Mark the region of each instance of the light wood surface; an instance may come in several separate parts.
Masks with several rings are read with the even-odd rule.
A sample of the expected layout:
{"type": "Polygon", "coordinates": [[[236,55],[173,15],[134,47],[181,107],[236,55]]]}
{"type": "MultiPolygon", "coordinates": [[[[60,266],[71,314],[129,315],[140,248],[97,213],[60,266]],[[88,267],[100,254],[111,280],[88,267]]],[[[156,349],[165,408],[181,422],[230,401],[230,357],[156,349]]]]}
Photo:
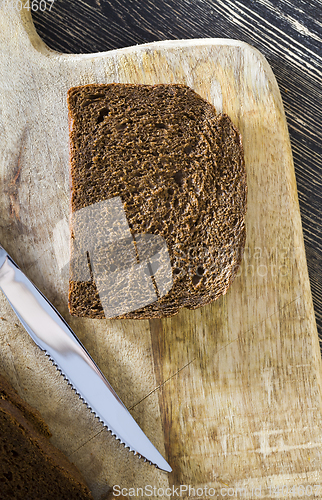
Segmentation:
{"type": "Polygon", "coordinates": [[[40,410],[53,434],[52,440],[79,467],[97,499],[115,484],[126,488],[151,486],[158,488],[186,485],[196,488],[215,487],[217,498],[228,496],[225,488],[245,487],[247,498],[258,498],[252,488],[261,488],[261,498],[274,498],[271,486],[317,485],[321,480],[322,423],[321,406],[321,362],[306,264],[292,157],[286,122],[279,92],[273,73],[260,53],[242,42],[214,39],[161,42],[103,53],[86,55],[65,55],[49,50],[37,36],[28,13],[10,12],[2,8],[0,22],[0,120],[1,148],[0,172],[2,187],[0,210],[0,241],[24,271],[62,313],[148,436],[175,469],[170,475],[157,470],[130,454],[101,426],[19,324],[2,294],[0,298],[0,368],[26,400],[40,410]],[[244,259],[237,278],[225,296],[209,306],[193,311],[181,311],[176,317],[160,320],[88,320],[71,318],[67,311],[68,278],[62,266],[67,259],[69,202],[67,91],[72,85],[108,82],[155,83],[185,83],[231,117],[243,135],[248,182],[247,240],[244,259]]]}
{"type": "Polygon", "coordinates": [[[193,9],[187,0],[128,0],[68,0],[68,2],[55,1],[51,9],[48,1],[46,10],[33,10],[32,15],[38,35],[54,50],[73,54],[99,52],[155,41],[200,38],[230,38],[246,42],[259,50],[265,57],[272,68],[280,89],[289,131],[295,169],[306,256],[318,333],[321,347],[322,337],[322,125],[322,86],[322,23],[318,14],[321,9],[321,0],[258,0],[212,0],[193,2],[193,9]]]}

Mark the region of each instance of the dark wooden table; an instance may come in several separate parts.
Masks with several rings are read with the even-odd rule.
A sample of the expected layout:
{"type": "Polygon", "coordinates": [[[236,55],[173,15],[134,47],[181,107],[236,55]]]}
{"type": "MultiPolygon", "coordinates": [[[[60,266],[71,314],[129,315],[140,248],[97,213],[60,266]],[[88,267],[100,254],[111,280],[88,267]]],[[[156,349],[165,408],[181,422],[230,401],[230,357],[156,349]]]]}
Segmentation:
{"type": "Polygon", "coordinates": [[[39,5],[43,10],[32,11],[35,26],[40,36],[53,49],[67,53],[86,53],[104,51],[158,40],[214,37],[239,39],[251,44],[264,54],[272,68],[279,84],[288,123],[294,160],[308,266],[319,335],[322,342],[322,272],[321,267],[322,245],[322,90],[321,82],[322,70],[322,0],[151,0],[58,0],[43,2],[36,0],[33,4],[34,9],[39,5]]]}

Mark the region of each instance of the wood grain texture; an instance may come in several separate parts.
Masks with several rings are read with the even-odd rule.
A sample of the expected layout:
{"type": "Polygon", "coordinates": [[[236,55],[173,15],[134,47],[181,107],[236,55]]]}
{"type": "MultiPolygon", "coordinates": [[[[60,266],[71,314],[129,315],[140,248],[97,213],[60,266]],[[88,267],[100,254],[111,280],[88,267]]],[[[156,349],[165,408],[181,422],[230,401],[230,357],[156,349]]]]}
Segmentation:
{"type": "Polygon", "coordinates": [[[26,273],[63,314],[151,440],[168,459],[175,471],[168,476],[129,454],[102,428],[20,326],[4,298],[0,297],[0,344],[1,368],[22,395],[43,414],[53,433],[53,440],[80,468],[97,499],[115,483],[128,488],[148,485],[163,488],[185,484],[218,489],[217,499],[226,497],[221,487],[245,487],[249,498],[257,498],[251,487],[261,488],[263,498],[269,498],[269,486],[283,484],[290,486],[318,484],[321,480],[321,390],[321,361],[306,263],[290,142],[280,94],[272,71],[261,54],[244,43],[227,40],[198,40],[159,43],[93,55],[64,55],[48,50],[38,37],[28,16],[2,11],[0,19],[1,177],[2,187],[0,241],[26,273]],[[248,184],[247,240],[244,260],[239,275],[226,295],[214,303],[195,311],[182,311],[173,318],[147,321],[89,320],[69,317],[67,311],[67,275],[61,274],[60,261],[68,244],[68,234],[65,230],[68,216],[68,133],[66,95],[68,87],[83,83],[105,83],[114,81],[138,83],[176,82],[188,84],[219,109],[228,113],[241,131],[244,142],[248,184]]]}
{"type": "Polygon", "coordinates": [[[32,12],[38,33],[49,46],[63,52],[82,53],[109,50],[147,42],[171,39],[214,37],[243,40],[260,50],[267,59],[273,70],[281,92],[288,124],[294,160],[310,281],[319,335],[322,340],[322,275],[321,271],[322,241],[322,188],[321,184],[322,170],[322,136],[322,112],[320,104],[322,97],[321,79],[322,71],[322,8],[320,0],[226,0],[195,0],[191,2],[184,0],[133,0],[129,1],[93,0],[55,0],[52,11],[32,12]]]}

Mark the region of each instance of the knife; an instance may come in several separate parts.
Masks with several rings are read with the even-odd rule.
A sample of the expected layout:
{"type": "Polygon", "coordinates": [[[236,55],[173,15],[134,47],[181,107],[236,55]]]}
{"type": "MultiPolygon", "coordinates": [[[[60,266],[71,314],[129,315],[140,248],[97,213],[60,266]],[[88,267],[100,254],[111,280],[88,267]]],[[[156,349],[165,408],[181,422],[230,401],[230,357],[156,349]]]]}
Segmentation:
{"type": "Polygon", "coordinates": [[[171,467],[153,445],[136,422],[70,327],[49,301],[24,274],[0,244],[0,287],[23,326],[34,341],[49,357],[53,363],[72,386],[79,396],[118,440],[137,455],[164,471],[171,472],[171,467]]]}

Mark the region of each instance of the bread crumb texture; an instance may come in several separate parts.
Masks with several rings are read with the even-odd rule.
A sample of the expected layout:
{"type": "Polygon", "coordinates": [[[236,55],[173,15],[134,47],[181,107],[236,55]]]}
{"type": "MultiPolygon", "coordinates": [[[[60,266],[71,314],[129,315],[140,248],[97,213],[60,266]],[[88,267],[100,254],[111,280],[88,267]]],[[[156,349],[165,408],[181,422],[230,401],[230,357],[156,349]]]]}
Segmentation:
{"type": "Polygon", "coordinates": [[[53,446],[49,440],[51,435],[39,412],[26,403],[17,393],[5,378],[0,375],[0,500],[75,500],[94,500],[79,471],[60,450],[53,446]]]}
{"type": "MultiPolygon", "coordinates": [[[[215,108],[187,86],[170,84],[151,85],[108,84],[73,87],[68,93],[70,145],[71,214],[85,207],[117,197],[121,198],[132,236],[147,234],[160,235],[166,242],[171,264],[172,284],[170,291],[144,307],[116,316],[120,318],[141,318],[164,317],[174,315],[183,307],[194,309],[213,301],[226,292],[235,277],[242,258],[246,235],[245,220],[247,189],[243,148],[240,133],[226,114],[217,114],[215,108]]],[[[89,281],[78,281],[71,278],[69,285],[69,307],[71,315],[98,318],[105,317],[95,280],[92,275],[89,281]]]]}

